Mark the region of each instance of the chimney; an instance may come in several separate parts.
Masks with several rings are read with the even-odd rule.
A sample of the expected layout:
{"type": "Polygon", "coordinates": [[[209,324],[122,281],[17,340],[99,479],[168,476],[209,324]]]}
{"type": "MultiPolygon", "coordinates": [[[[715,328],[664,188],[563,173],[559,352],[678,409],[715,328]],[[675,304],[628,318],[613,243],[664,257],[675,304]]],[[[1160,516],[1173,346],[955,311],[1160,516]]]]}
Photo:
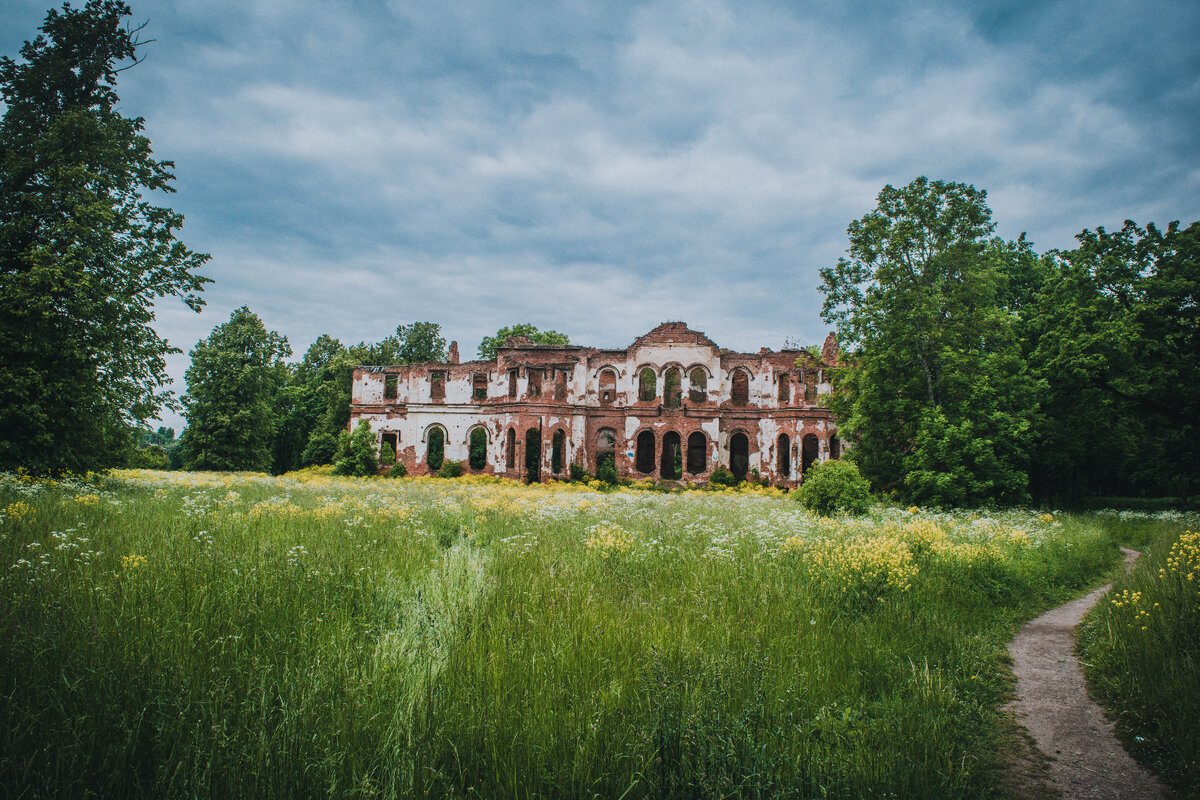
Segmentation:
{"type": "Polygon", "coordinates": [[[452,341],[449,346],[448,363],[451,364],[460,364],[460,359],[458,345],[457,341],[452,341]]]}

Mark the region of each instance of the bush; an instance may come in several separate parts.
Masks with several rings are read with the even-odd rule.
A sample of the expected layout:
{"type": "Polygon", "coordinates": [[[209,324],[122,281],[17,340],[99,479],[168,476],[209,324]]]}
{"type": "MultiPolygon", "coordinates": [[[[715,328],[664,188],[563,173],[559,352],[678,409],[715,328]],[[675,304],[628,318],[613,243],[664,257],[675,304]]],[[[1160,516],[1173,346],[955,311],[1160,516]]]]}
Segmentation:
{"type": "Polygon", "coordinates": [[[736,486],[738,482],[736,477],[724,466],[719,465],[711,471],[709,478],[709,484],[714,485],[731,487],[736,486]]]}
{"type": "Polygon", "coordinates": [[[865,514],[870,505],[870,485],[851,461],[830,460],[810,468],[803,478],[803,482],[796,494],[798,500],[808,508],[826,516],[841,511],[853,514],[865,514]]]}
{"type": "Polygon", "coordinates": [[[352,435],[347,437],[348,446],[346,455],[338,460],[334,467],[334,474],[363,477],[377,474],[379,467],[376,457],[377,447],[374,433],[366,420],[360,420],[352,435]]]}
{"type": "Polygon", "coordinates": [[[462,462],[450,460],[445,460],[442,464],[437,473],[438,477],[443,478],[459,478],[463,473],[463,466],[462,462]]]}
{"type": "Polygon", "coordinates": [[[586,468],[576,463],[570,463],[569,469],[571,482],[580,482],[585,483],[589,481],[592,477],[586,468]]]}
{"type": "Polygon", "coordinates": [[[596,475],[597,480],[614,486],[618,480],[614,459],[610,457],[602,460],[598,465],[596,475]]]}
{"type": "Polygon", "coordinates": [[[343,455],[339,455],[339,439],[334,437],[332,433],[322,430],[315,430],[310,436],[301,457],[301,466],[309,466],[331,464],[343,455]]]}
{"type": "Polygon", "coordinates": [[[389,470],[387,473],[387,477],[392,478],[402,478],[407,476],[407,469],[405,465],[402,461],[397,461],[389,470]]]}
{"type": "Polygon", "coordinates": [[[384,441],[381,447],[379,460],[381,464],[391,464],[395,462],[396,458],[395,450],[394,449],[390,442],[384,441]]]}

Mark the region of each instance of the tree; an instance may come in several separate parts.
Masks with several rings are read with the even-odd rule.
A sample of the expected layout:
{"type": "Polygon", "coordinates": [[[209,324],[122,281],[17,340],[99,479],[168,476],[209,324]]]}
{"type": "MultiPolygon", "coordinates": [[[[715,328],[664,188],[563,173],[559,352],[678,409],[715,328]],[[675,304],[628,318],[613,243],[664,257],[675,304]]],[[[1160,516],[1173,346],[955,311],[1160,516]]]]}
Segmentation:
{"type": "Polygon", "coordinates": [[[985,193],[970,186],[919,178],[900,190],[888,185],[879,193],[877,209],[850,224],[848,257],[821,271],[825,300],[822,317],[837,326],[838,343],[849,352],[830,405],[838,416],[841,435],[853,441],[853,455],[864,475],[880,488],[891,489],[928,504],[1016,503],[1027,497],[1028,437],[1036,407],[1036,387],[1022,360],[1014,313],[1007,307],[1010,279],[1028,245],[995,240],[985,193]]]}
{"type": "Polygon", "coordinates": [[[518,323],[498,330],[495,336],[483,338],[478,349],[478,358],[486,360],[492,360],[496,358],[498,348],[504,345],[508,338],[523,337],[535,344],[548,345],[570,345],[569,336],[553,330],[541,331],[535,326],[529,323],[518,323]]]}
{"type": "Polygon", "coordinates": [[[272,445],[275,433],[277,395],[288,374],[283,359],[291,354],[286,338],[275,332],[268,332],[259,318],[244,306],[232,312],[229,322],[216,326],[208,338],[199,342],[190,354],[192,361],[186,373],[188,391],[184,403],[188,425],[181,437],[186,468],[205,470],[269,470],[272,463],[272,445]]]}
{"type": "Polygon", "coordinates": [[[396,332],[396,337],[399,343],[397,358],[393,360],[379,363],[412,364],[431,362],[444,362],[447,356],[445,338],[441,336],[440,324],[426,321],[398,325],[396,332]]]}
{"type": "Polygon", "coordinates": [[[367,420],[360,420],[354,431],[349,437],[347,452],[334,466],[333,474],[350,476],[365,477],[377,474],[379,466],[376,456],[377,451],[376,436],[367,420]]]}
{"type": "Polygon", "coordinates": [[[208,280],[195,272],[209,257],[190,250],[175,238],[183,217],[146,199],[154,192],[172,192],[173,162],[154,160],[141,118],[126,118],[117,112],[116,74],[138,63],[139,32],[122,26],[130,8],[114,0],[89,0],[82,9],[49,10],[38,37],[21,47],[21,62],[0,56],[0,88],[6,108],[0,127],[0,470],[21,466],[42,472],[80,471],[118,463],[125,455],[134,425],[154,416],[162,404],[173,405],[163,354],[176,351],[152,329],[156,299],[176,295],[195,311],[202,305],[199,294],[208,280]]]}
{"type": "Polygon", "coordinates": [[[1118,493],[1186,494],[1197,479],[1200,456],[1200,308],[1200,221],[1183,228],[1173,221],[1164,232],[1151,223],[1143,228],[1128,220],[1120,231],[1086,230],[1078,235],[1079,247],[1054,257],[1026,322],[1030,362],[1045,386],[1043,423],[1039,430],[1036,487],[1046,500],[1070,500],[1081,494],[1118,493]]]}

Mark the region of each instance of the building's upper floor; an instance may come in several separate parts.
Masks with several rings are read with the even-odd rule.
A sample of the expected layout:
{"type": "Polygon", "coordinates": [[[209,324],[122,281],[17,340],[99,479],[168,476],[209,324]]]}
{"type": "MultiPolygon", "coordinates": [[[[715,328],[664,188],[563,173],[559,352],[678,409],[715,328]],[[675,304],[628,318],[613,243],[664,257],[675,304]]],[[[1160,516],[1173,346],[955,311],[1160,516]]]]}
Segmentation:
{"type": "Polygon", "coordinates": [[[818,355],[803,349],[775,351],[764,348],[755,353],[738,353],[722,349],[701,332],[690,330],[684,322],[667,322],[640,337],[624,350],[610,350],[571,345],[536,345],[522,338],[508,340],[492,361],[432,363],[400,366],[363,366],[355,370],[352,403],[357,406],[469,405],[481,406],[517,403],[622,408],[751,407],[759,409],[812,406],[830,389],[828,370],[837,364],[837,346],[831,334],[818,355]]]}

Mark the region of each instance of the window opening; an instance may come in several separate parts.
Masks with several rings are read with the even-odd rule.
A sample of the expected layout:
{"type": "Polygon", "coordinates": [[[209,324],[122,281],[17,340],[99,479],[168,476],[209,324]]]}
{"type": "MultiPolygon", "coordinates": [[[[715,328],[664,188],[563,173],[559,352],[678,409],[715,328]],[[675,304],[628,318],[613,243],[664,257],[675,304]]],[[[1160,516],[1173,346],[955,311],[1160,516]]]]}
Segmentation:
{"type": "Polygon", "coordinates": [[[532,428],[527,431],[525,439],[525,461],[526,479],[529,483],[540,482],[541,452],[541,431],[536,428],[532,428]]]}
{"type": "Polygon", "coordinates": [[[394,374],[385,375],[384,397],[387,399],[395,399],[397,396],[397,388],[398,376],[394,374]]]}
{"type": "Polygon", "coordinates": [[[554,397],[557,402],[565,402],[567,395],[567,371],[562,369],[556,369],[555,376],[555,392],[554,397]]]}
{"type": "Polygon", "coordinates": [[[780,404],[786,404],[790,402],[791,386],[791,377],[789,373],[784,372],[779,374],[778,379],[778,400],[780,404]]]}
{"type": "Polygon", "coordinates": [[[666,480],[677,480],[682,477],[682,457],[681,438],[678,432],[670,431],[663,436],[660,464],[660,476],[666,480]]]}
{"type": "Polygon", "coordinates": [[[730,471],[740,481],[745,480],[748,473],[749,463],[749,439],[744,433],[738,432],[733,434],[730,441],[730,471]]]}
{"type": "Polygon", "coordinates": [[[807,472],[812,465],[818,460],[819,454],[819,442],[816,434],[807,434],[802,438],[801,449],[801,470],[802,474],[807,472]]]}
{"type": "Polygon", "coordinates": [[[653,472],[655,468],[655,438],[653,433],[647,429],[638,434],[636,441],[635,462],[635,468],[638,472],[648,474],[653,472]]]}
{"type": "Polygon", "coordinates": [[[664,374],[664,405],[668,408],[679,408],[681,405],[681,371],[675,368],[671,368],[664,374]]]}
{"type": "Polygon", "coordinates": [[[551,470],[553,474],[561,474],[563,470],[563,461],[565,446],[565,433],[561,430],[556,430],[553,435],[552,439],[551,470]]]}
{"type": "Polygon", "coordinates": [[[430,374],[431,390],[431,399],[435,400],[444,399],[445,393],[446,373],[441,371],[435,371],[430,374]]]}
{"type": "Polygon", "coordinates": [[[384,432],[381,437],[381,454],[386,454],[387,450],[383,447],[390,444],[392,456],[391,462],[386,461],[383,463],[391,463],[395,461],[398,453],[398,434],[395,432],[384,432]]]}
{"type": "Polygon", "coordinates": [[[701,474],[706,471],[708,458],[708,447],[705,435],[698,431],[692,433],[688,439],[687,470],[689,474],[701,474]]]}
{"type": "Polygon", "coordinates": [[[747,404],[749,400],[749,381],[747,373],[742,370],[736,370],[732,377],[732,382],[731,399],[733,404],[741,406],[747,404]]]}
{"type": "Polygon", "coordinates": [[[444,458],[444,454],[445,436],[443,430],[439,427],[434,427],[429,432],[427,436],[427,445],[426,462],[431,472],[439,470],[443,464],[444,458]]]}
{"type": "Polygon", "coordinates": [[[689,401],[694,404],[699,404],[704,403],[707,399],[707,374],[703,368],[697,367],[691,371],[689,378],[690,385],[689,394],[689,401]]]}
{"type": "Polygon", "coordinates": [[[487,373],[477,372],[472,375],[472,396],[474,400],[485,400],[487,397],[488,383],[488,377],[487,373]]]}
{"type": "Polygon", "coordinates": [[[613,370],[605,369],[600,372],[599,383],[600,403],[603,405],[611,405],[615,402],[616,392],[616,374],[613,370]]]}
{"type": "Polygon", "coordinates": [[[602,468],[605,463],[613,464],[615,469],[615,458],[616,434],[615,430],[608,428],[603,428],[598,431],[596,447],[596,460],[597,476],[599,476],[602,468]]]}
{"type": "Polygon", "coordinates": [[[777,474],[785,478],[790,476],[791,457],[790,437],[786,434],[782,434],[778,437],[777,444],[777,474]]]}
{"type": "Polygon", "coordinates": [[[518,376],[519,370],[515,368],[508,370],[509,383],[508,388],[508,397],[511,399],[516,399],[518,395],[518,376]]]}
{"type": "Polygon", "coordinates": [[[639,374],[639,401],[646,402],[650,402],[654,401],[657,395],[657,381],[655,371],[649,368],[644,368],[639,374]]]}
{"type": "Polygon", "coordinates": [[[511,471],[515,468],[516,458],[516,436],[514,428],[510,428],[507,432],[506,437],[506,450],[505,454],[506,464],[506,470],[511,471]]]}
{"type": "Polygon", "coordinates": [[[469,438],[469,453],[468,464],[471,469],[477,471],[485,468],[487,459],[487,435],[485,430],[480,427],[472,428],[469,438]]]}
{"type": "Polygon", "coordinates": [[[544,372],[542,369],[533,369],[527,368],[526,372],[527,376],[528,394],[529,398],[540,398],[542,391],[542,384],[544,372]]]}

